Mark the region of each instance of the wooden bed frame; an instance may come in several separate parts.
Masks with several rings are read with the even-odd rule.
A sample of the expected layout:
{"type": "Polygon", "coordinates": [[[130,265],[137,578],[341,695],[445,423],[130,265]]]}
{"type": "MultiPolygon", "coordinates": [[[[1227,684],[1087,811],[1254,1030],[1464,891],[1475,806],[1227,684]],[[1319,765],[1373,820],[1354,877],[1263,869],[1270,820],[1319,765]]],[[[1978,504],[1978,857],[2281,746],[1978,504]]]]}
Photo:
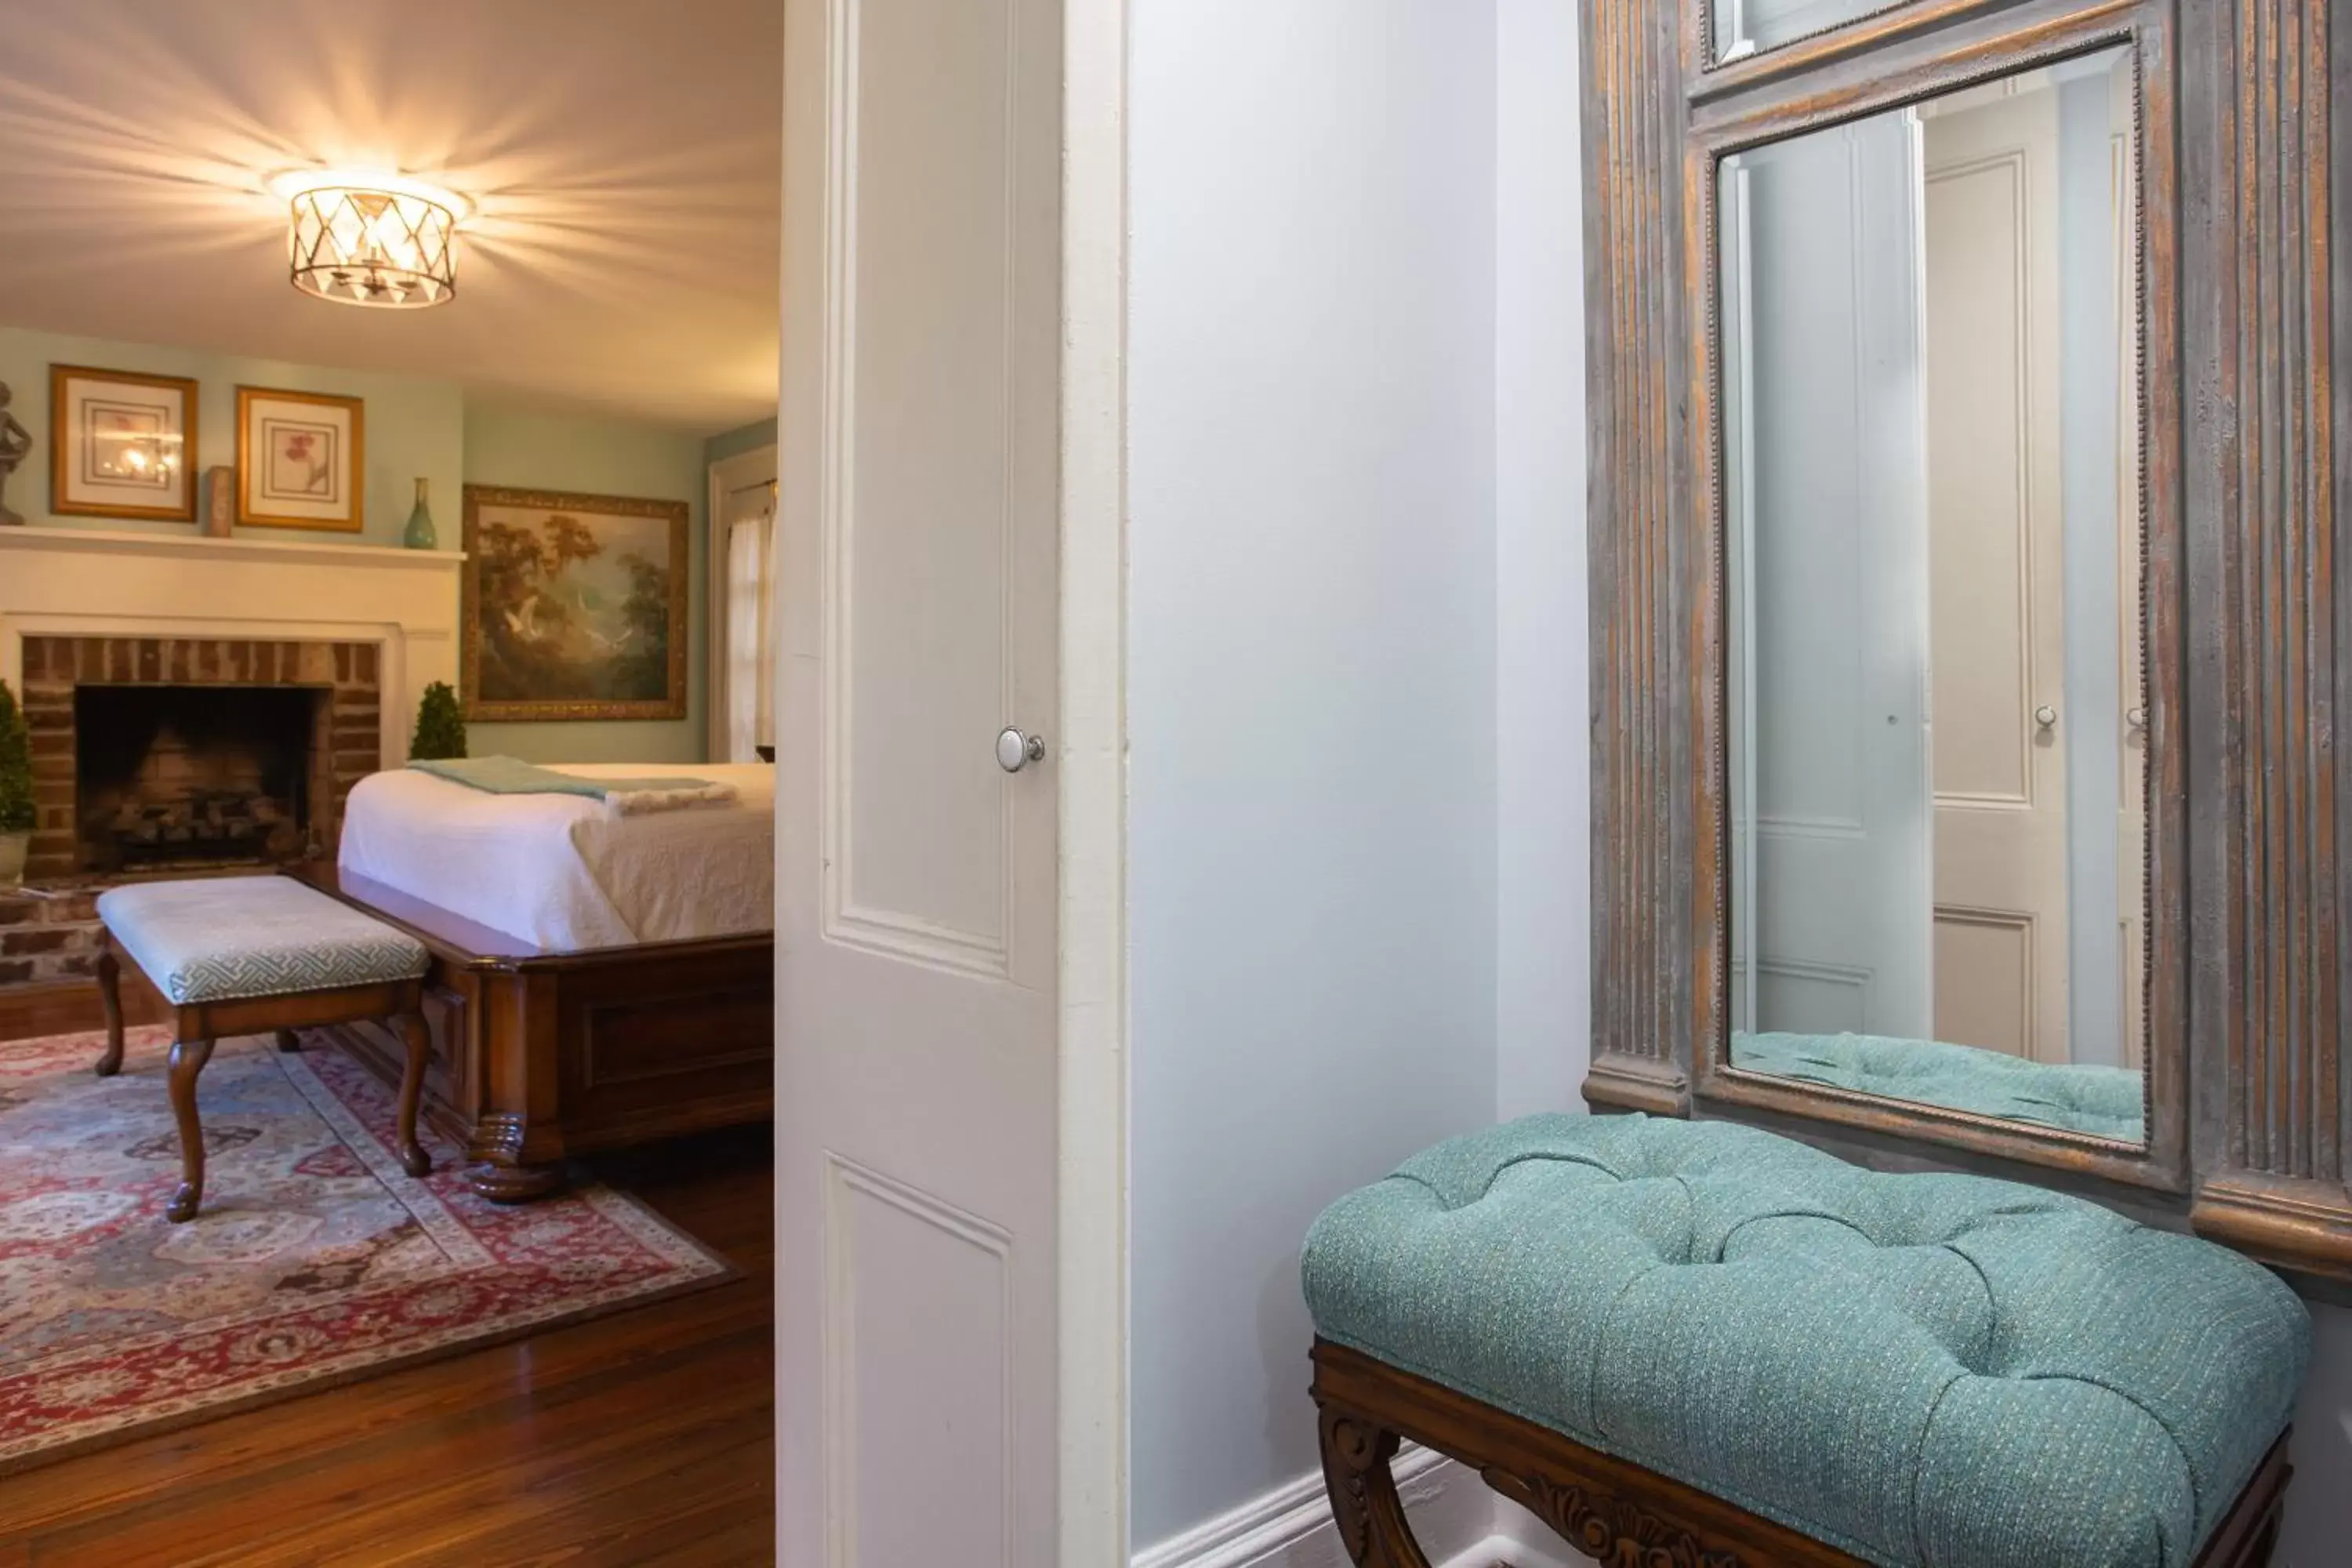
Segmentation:
{"type": "MultiPolygon", "coordinates": [[[[1608,1568],[1865,1568],[1866,1562],[1671,1478],[1584,1446],[1559,1432],[1358,1352],[1318,1338],[1312,1354],[1325,1479],[1339,1537],[1358,1568],[1430,1568],[1404,1512],[1390,1465],[1404,1439],[1445,1455],[1481,1475],[1490,1487],[1532,1511],[1562,1538],[1608,1568]]],[[[2288,1479],[2288,1436],[2280,1436],[2195,1560],[2194,1568],[2264,1568],[2275,1545],[2288,1479]]]]}
{"type": "MultiPolygon", "coordinates": [[[[317,863],[292,873],[323,891],[423,941],[432,958],[424,984],[424,1011],[433,1043],[425,1082],[425,1120],[467,1149],[474,1191],[498,1203],[522,1203],[560,1190],[570,1156],[767,1118],[772,1114],[773,937],[768,933],[561,953],[541,950],[394,890],[317,863]]],[[[360,1021],[319,1030],[390,1083],[399,1082],[405,1052],[398,1035],[380,1023],[360,1021]]]]}

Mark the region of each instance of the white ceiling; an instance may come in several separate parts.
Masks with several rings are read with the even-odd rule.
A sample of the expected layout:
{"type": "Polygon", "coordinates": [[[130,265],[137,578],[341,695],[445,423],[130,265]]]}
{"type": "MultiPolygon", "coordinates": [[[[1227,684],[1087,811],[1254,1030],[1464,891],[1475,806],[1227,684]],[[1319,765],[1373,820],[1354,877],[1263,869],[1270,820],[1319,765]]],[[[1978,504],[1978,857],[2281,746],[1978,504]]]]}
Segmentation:
{"type": "Polygon", "coordinates": [[[0,0],[0,324],[197,347],[256,356],[454,379],[492,398],[575,406],[712,434],[775,412],[782,51],[780,0],[0,0]],[[480,213],[461,233],[455,300],[415,312],[353,309],[299,295],[287,279],[286,205],[265,190],[273,172],[314,164],[394,167],[473,196],[480,213]]]}

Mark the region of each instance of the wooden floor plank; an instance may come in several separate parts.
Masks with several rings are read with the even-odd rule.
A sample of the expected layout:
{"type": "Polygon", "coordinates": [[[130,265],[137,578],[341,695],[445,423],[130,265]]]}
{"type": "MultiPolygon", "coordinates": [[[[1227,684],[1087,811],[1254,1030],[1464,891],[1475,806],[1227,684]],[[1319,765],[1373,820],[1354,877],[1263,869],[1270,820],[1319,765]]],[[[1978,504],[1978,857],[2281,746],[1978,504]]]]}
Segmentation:
{"type": "Polygon", "coordinates": [[[758,1127],[599,1160],[597,1173],[645,1201],[745,1272],[719,1287],[0,1479],[0,1568],[174,1568],[388,1564],[738,1565],[771,1562],[773,1535],[771,1173],[767,1129],[758,1127]]]}

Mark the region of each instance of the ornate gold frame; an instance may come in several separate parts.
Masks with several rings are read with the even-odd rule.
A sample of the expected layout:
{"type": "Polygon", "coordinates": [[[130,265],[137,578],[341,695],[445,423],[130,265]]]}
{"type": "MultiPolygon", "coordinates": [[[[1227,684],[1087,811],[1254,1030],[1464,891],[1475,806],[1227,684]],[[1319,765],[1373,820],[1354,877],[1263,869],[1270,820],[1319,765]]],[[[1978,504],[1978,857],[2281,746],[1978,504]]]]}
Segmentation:
{"type": "Polygon", "coordinates": [[[363,398],[241,384],[236,387],[236,422],[237,434],[235,512],[236,525],[355,533],[364,531],[366,478],[365,415],[363,398]],[[250,412],[252,402],[258,398],[344,409],[351,416],[351,512],[348,520],[330,520],[275,515],[257,510],[247,504],[247,479],[252,472],[250,412]]]}
{"type": "Polygon", "coordinates": [[[463,487],[463,539],[467,560],[462,574],[460,644],[462,700],[468,721],[635,721],[686,719],[688,710],[688,650],[693,633],[690,616],[691,555],[688,505],[685,501],[546,491],[469,484],[463,487]],[[665,518],[669,521],[670,566],[668,615],[670,618],[666,696],[651,700],[484,700],[478,696],[481,647],[478,535],[478,509],[484,505],[570,510],[590,515],[665,518]]]}
{"type": "Polygon", "coordinates": [[[197,456],[199,382],[193,378],[129,373],[80,365],[52,363],[50,369],[49,432],[49,510],[52,515],[133,519],[188,522],[195,521],[198,479],[201,469],[197,456]],[[185,503],[177,507],[148,508],[70,502],[64,498],[68,425],[63,415],[67,382],[73,379],[177,390],[183,397],[182,475],[185,503]]]}

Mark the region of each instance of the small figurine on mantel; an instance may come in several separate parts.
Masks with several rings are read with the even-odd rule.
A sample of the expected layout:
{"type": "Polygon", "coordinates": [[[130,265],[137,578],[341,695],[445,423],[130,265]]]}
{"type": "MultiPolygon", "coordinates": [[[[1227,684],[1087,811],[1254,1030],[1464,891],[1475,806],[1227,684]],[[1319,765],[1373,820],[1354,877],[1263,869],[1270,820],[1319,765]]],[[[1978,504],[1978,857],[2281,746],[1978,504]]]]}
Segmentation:
{"type": "Polygon", "coordinates": [[[5,482],[33,447],[29,431],[10,412],[12,391],[5,383],[0,383],[0,526],[22,526],[26,520],[5,505],[5,482]]]}

